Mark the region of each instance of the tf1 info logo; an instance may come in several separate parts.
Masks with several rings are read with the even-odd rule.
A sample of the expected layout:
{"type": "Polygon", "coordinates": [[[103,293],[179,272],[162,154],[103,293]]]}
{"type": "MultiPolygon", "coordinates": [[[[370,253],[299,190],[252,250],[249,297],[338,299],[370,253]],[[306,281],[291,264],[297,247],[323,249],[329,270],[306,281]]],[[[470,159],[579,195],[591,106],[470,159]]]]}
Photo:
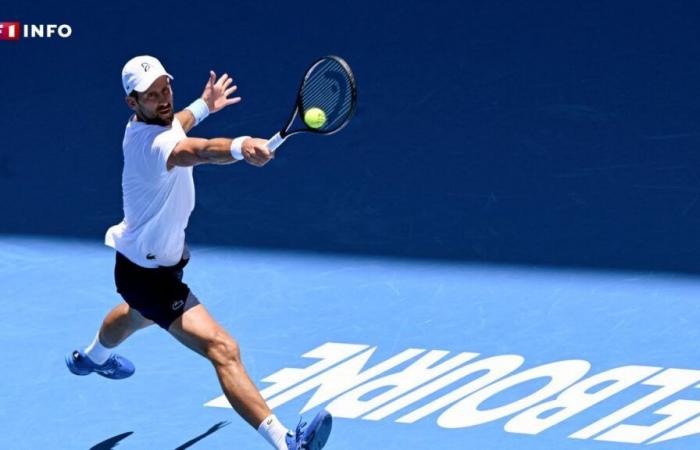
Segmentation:
{"type": "Polygon", "coordinates": [[[72,32],[71,26],[66,24],[25,24],[23,25],[18,22],[0,22],[0,41],[16,41],[22,38],[52,38],[57,36],[61,38],[67,38],[71,36],[72,32]]]}

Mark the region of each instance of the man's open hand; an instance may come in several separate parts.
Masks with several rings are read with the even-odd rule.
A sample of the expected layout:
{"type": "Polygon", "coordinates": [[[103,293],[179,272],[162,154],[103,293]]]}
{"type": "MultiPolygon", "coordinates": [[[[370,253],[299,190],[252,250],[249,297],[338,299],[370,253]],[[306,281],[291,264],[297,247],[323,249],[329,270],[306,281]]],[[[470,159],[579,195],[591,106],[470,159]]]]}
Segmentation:
{"type": "Polygon", "coordinates": [[[217,81],[215,71],[210,71],[210,77],[205,87],[201,97],[207,104],[210,113],[215,113],[227,106],[235,104],[241,101],[241,97],[228,98],[228,96],[235,92],[238,89],[236,85],[230,86],[233,81],[227,74],[223,74],[217,81]]]}

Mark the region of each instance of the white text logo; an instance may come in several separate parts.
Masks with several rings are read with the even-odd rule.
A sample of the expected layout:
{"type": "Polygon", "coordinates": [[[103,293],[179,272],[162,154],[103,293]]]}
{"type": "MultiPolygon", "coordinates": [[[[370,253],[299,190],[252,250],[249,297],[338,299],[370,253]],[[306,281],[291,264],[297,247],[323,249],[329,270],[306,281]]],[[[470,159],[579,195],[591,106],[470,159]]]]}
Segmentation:
{"type": "MultiPolygon", "coordinates": [[[[448,351],[410,348],[369,367],[368,362],[378,348],[360,344],[326,343],[301,356],[319,360],[305,368],[283,368],[262,380],[272,384],[260,392],[272,409],[303,396],[309,397],[301,413],[322,405],[336,417],[377,421],[394,415],[394,422],[410,424],[430,416],[434,417],[438,426],[450,429],[472,427],[504,419],[504,430],[509,433],[537,435],[635,385],[641,385],[648,393],[569,435],[570,439],[586,439],[633,444],[653,444],[686,437],[700,433],[700,401],[679,399],[662,404],[664,400],[685,390],[700,387],[700,370],[656,367],[643,365],[627,365],[592,374],[590,362],[579,359],[557,361],[518,371],[525,361],[522,356],[513,354],[489,356],[466,352],[450,356],[448,351]],[[542,387],[508,404],[489,408],[482,406],[487,400],[508,389],[534,380],[547,381],[542,387]],[[652,413],[657,419],[651,426],[626,423],[631,417],[642,412],[652,413]]],[[[231,408],[225,396],[208,401],[205,406],[231,408]]]]}
{"type": "Polygon", "coordinates": [[[69,38],[72,34],[72,26],[65,24],[21,24],[18,22],[0,22],[0,41],[16,41],[22,38],[54,38],[52,37],[69,38]]]}

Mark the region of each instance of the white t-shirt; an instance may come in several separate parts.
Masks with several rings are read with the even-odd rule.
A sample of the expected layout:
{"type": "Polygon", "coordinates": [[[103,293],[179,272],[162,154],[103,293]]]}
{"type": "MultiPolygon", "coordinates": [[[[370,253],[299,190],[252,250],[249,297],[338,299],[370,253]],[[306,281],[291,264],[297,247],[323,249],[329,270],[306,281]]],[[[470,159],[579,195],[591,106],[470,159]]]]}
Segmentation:
{"type": "Polygon", "coordinates": [[[176,117],[170,127],[146,124],[132,119],[126,126],[123,144],[124,165],[122,179],[124,218],[122,222],[109,228],[105,237],[105,244],[120,252],[133,262],[143,267],[152,268],[177,264],[183,255],[186,227],[195,202],[195,192],[191,167],[176,167],[167,171],[167,160],[173,149],[187,135],[176,117]]]}

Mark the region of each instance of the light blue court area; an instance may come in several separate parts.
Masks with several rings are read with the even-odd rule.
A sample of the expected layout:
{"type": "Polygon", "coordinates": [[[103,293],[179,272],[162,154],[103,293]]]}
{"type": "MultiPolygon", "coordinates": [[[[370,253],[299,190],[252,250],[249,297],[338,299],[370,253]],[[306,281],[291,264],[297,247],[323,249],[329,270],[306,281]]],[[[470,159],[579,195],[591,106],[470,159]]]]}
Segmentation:
{"type": "MultiPolygon", "coordinates": [[[[599,272],[379,259],[366,257],[284,253],[195,246],[184,280],[240,343],[247,368],[283,421],[292,428],[301,414],[309,420],[320,407],[328,408],[337,418],[327,449],[628,449],[639,448],[688,449],[700,446],[700,370],[700,279],[679,275],[599,272]]],[[[0,331],[0,449],[170,449],[183,448],[256,450],[269,447],[226,406],[212,368],[206,361],[183,347],[155,326],[133,336],[119,350],[136,364],[136,375],[124,381],[72,376],[63,365],[64,354],[91,341],[105,313],[119,301],[112,280],[113,252],[99,243],[5,236],[0,239],[0,299],[4,317],[0,331]]]]}

